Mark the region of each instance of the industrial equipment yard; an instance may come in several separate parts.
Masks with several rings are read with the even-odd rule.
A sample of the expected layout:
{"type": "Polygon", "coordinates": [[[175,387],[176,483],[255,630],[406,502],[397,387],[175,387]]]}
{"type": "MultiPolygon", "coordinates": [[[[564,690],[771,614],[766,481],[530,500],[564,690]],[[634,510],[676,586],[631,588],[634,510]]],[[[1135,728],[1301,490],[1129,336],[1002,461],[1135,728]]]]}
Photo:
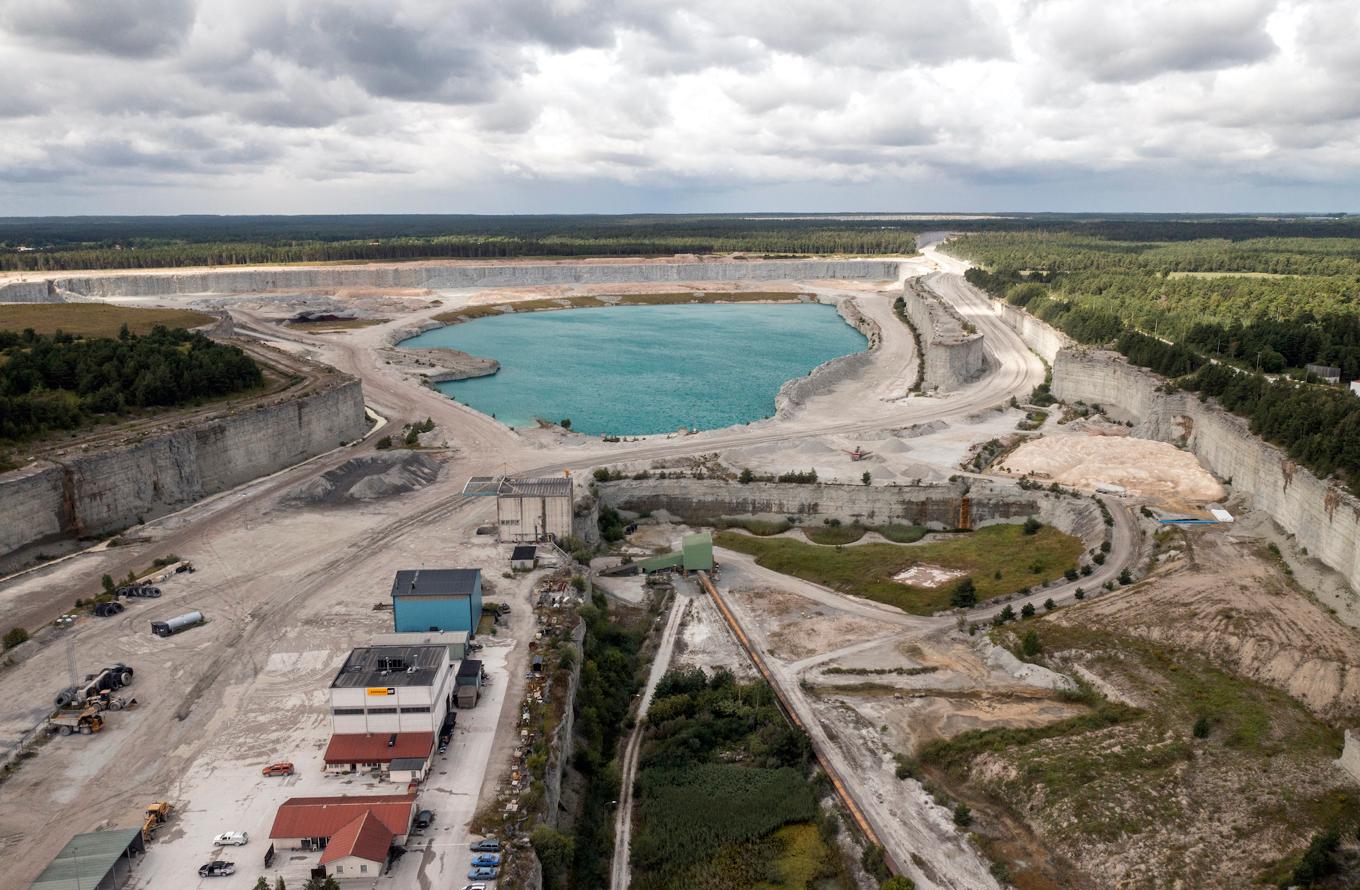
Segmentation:
{"type": "MultiPolygon", "coordinates": [[[[358,378],[369,417],[362,437],[136,525],[107,542],[0,580],[0,605],[15,623],[37,628],[63,616],[76,598],[172,555],[195,570],[164,574],[157,598],[127,598],[124,612],[41,630],[0,668],[0,745],[12,762],[0,789],[0,886],[27,887],[74,834],[139,825],[153,801],[172,805],[130,876],[131,887],[302,885],[322,867],[351,886],[425,888],[462,886],[482,824],[519,832],[537,788],[523,780],[543,692],[542,655],[571,645],[553,610],[574,610],[591,581],[623,610],[658,610],[645,697],[669,668],[729,669],[744,682],[763,677],[812,746],[863,846],[881,849],[885,866],[923,888],[1000,888],[995,857],[1030,858],[1036,874],[1055,875],[1067,866],[1003,840],[1008,815],[979,815],[983,840],[959,830],[943,795],[905,767],[907,752],[984,729],[1030,730],[1074,720],[1091,710],[1071,676],[1016,658],[1002,630],[1013,617],[1064,611],[1090,596],[1095,616],[1113,615],[1133,582],[1165,572],[1171,545],[1150,512],[1227,503],[1242,521],[1258,514],[1188,453],[1168,444],[1063,431],[1025,405],[1050,366],[929,235],[920,254],[893,260],[894,279],[843,260],[839,277],[779,280],[779,291],[830,303],[869,340],[868,351],[835,359],[782,390],[772,417],[728,428],[592,438],[551,423],[518,432],[425,386],[430,367],[398,359],[395,343],[465,307],[530,305],[537,311],[610,289],[548,282],[511,288],[269,289],[99,297],[109,305],[190,308],[218,313],[239,337],[358,378]],[[98,733],[49,736],[42,728],[73,661],[79,674],[116,662],[135,667],[135,706],[109,713],[98,733]],[[333,799],[407,794],[391,806],[434,814],[428,828],[381,827],[372,811],[341,829],[283,829],[283,807],[340,806],[333,799]],[[981,366],[926,362],[900,297],[923,282],[929,312],[955,312],[980,337],[923,342],[926,353],[985,344],[981,366]],[[482,648],[448,655],[418,634],[451,631],[416,600],[448,568],[480,571],[457,596],[462,633],[482,648]],[[555,546],[594,535],[611,515],[624,517],[610,559],[591,568],[555,546]],[[356,707],[332,696],[353,651],[373,644],[384,666],[354,681],[356,707]],[[366,323],[327,329],[287,323],[301,311],[340,310],[366,323]],[[406,676],[436,685],[423,705],[395,707],[406,676]],[[673,595],[615,570],[675,572],[673,595]],[[361,838],[372,833],[401,853],[366,861],[361,838]],[[234,875],[194,878],[214,858],[235,862],[234,875]],[[452,707],[470,665],[480,694],[452,707]],[[154,636],[149,623],[194,613],[197,617],[154,636]],[[336,759],[342,738],[378,752],[336,759]],[[215,848],[214,836],[245,831],[244,846],[215,848]],[[416,758],[382,754],[419,736],[416,758]],[[320,854],[332,834],[356,852],[320,854]],[[398,659],[384,634],[415,648],[398,659]],[[443,707],[449,740],[434,751],[443,707]],[[948,599],[964,577],[969,600],[948,599]]],[[[770,291],[776,260],[746,283],[680,282],[706,299],[770,291]]],[[[640,727],[626,755],[618,837],[629,838],[640,727]]],[[[1343,710],[1353,707],[1350,687],[1311,683],[1301,694],[1343,710]]],[[[525,834],[504,836],[509,865],[533,856],[525,834]]],[[[1095,665],[1072,670],[1086,687],[1113,688],[1095,665]]],[[[630,881],[626,855],[611,870],[616,890],[630,881]]],[[[1357,634],[1332,620],[1337,647],[1357,634]]],[[[612,293],[646,292],[624,281],[612,293]]]]}

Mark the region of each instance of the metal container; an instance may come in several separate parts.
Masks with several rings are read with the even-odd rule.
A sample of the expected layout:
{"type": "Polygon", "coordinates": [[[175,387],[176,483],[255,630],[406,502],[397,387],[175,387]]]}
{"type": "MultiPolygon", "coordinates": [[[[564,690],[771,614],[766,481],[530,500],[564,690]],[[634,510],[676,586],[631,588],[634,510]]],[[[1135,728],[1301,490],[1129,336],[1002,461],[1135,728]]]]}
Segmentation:
{"type": "Polygon", "coordinates": [[[206,619],[200,611],[192,611],[170,619],[166,621],[151,621],[151,628],[153,633],[162,637],[167,637],[178,632],[203,623],[206,619]]]}

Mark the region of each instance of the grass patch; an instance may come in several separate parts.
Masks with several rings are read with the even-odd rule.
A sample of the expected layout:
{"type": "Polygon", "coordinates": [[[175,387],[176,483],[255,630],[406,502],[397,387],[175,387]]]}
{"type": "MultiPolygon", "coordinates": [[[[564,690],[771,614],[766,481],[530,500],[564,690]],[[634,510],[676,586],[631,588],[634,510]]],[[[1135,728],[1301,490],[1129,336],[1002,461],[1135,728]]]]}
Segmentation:
{"type": "Polygon", "coordinates": [[[447,324],[454,324],[475,319],[509,313],[604,307],[616,305],[627,306],[760,302],[801,302],[801,294],[774,292],[679,292],[675,293],[648,293],[596,296],[592,295],[552,298],[543,298],[465,307],[436,315],[434,320],[447,324]]]}
{"type": "Polygon", "coordinates": [[[343,330],[358,329],[385,323],[391,320],[384,318],[355,318],[324,321],[289,322],[289,326],[303,330],[318,333],[343,330]]]}
{"type": "Polygon", "coordinates": [[[1042,727],[971,730],[948,739],[935,740],[924,745],[916,755],[920,761],[940,768],[958,777],[962,777],[974,759],[983,753],[994,753],[1055,737],[1065,737],[1102,729],[1135,720],[1142,716],[1142,711],[1118,703],[1102,702],[1089,713],[1058,721],[1042,727]]]}
{"type": "Polygon", "coordinates": [[[828,526],[810,526],[803,529],[804,536],[818,545],[841,545],[853,543],[861,539],[868,530],[862,525],[855,523],[850,525],[828,526]]]}
{"type": "Polygon", "coordinates": [[[719,546],[754,556],[762,567],[893,606],[913,614],[930,614],[948,607],[953,584],[932,588],[913,587],[893,581],[892,576],[919,562],[967,572],[973,580],[980,600],[1058,577],[1074,565],[1083,548],[1078,540],[1046,525],[1032,535],[1025,535],[1020,525],[993,525],[943,542],[907,547],[896,544],[870,543],[839,550],[785,538],[759,539],[732,532],[720,532],[714,540],[719,546]]]}
{"type": "Polygon", "coordinates": [[[81,337],[117,337],[124,323],[133,334],[146,335],[158,324],[170,328],[191,328],[214,323],[217,318],[205,313],[186,309],[129,307],[99,303],[60,303],[56,304],[0,304],[0,330],[22,331],[30,328],[39,334],[50,336],[59,330],[81,337]]]}
{"type": "Polygon", "coordinates": [[[754,886],[752,890],[809,890],[819,878],[827,877],[827,863],[830,853],[816,825],[809,823],[799,823],[785,826],[774,833],[774,840],[780,844],[782,851],[773,861],[773,868],[778,874],[778,881],[762,881],[754,886]]]}
{"type": "Polygon", "coordinates": [[[718,529],[739,528],[757,536],[766,537],[780,534],[791,529],[793,525],[786,520],[766,520],[751,518],[740,518],[724,517],[714,521],[714,527],[718,529]]]}
{"type": "Polygon", "coordinates": [[[921,540],[929,531],[922,526],[893,523],[873,526],[873,530],[885,538],[896,543],[909,544],[921,540]]]}

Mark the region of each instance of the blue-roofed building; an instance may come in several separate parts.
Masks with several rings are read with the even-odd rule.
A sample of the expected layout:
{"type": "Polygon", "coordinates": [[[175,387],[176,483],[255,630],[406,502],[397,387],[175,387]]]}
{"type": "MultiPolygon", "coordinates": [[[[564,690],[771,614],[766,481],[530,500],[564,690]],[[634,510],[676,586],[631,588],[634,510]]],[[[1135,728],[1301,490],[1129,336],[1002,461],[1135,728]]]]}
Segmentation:
{"type": "Polygon", "coordinates": [[[481,577],[479,569],[422,569],[398,571],[391,590],[395,632],[462,631],[474,636],[482,611],[481,577]]]}

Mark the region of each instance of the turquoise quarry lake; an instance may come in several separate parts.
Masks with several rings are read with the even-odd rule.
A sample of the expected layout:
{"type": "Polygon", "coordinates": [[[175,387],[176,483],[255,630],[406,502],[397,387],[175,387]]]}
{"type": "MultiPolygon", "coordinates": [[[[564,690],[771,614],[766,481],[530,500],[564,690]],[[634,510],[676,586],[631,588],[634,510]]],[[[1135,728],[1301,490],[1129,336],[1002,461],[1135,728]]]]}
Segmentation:
{"type": "Polygon", "coordinates": [[[784,382],[804,375],[825,361],[866,349],[866,338],[843,321],[833,306],[809,303],[790,304],[703,304],[615,307],[520,313],[488,317],[428,331],[401,343],[406,348],[451,348],[500,361],[501,369],[496,375],[438,384],[440,391],[513,427],[533,427],[536,417],[552,421],[569,418],[575,431],[587,434],[641,435],[671,432],[681,427],[712,429],[769,417],[774,413],[776,395],[784,382]]]}

